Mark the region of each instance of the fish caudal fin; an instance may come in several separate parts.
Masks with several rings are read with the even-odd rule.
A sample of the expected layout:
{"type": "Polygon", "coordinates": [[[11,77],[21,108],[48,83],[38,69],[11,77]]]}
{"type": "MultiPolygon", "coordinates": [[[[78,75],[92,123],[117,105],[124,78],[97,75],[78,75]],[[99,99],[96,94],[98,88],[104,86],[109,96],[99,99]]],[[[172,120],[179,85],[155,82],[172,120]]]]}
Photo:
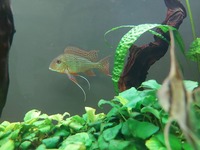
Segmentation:
{"type": "Polygon", "coordinates": [[[104,73],[109,76],[111,76],[109,72],[109,57],[110,56],[106,57],[103,59],[99,61],[100,65],[99,69],[104,73]]]}

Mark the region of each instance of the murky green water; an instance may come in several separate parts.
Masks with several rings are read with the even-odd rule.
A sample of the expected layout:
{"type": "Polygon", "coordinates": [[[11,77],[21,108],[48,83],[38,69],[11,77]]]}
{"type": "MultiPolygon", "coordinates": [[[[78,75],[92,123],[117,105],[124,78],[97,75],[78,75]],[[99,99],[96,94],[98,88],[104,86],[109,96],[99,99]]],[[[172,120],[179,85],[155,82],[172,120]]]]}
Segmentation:
{"type": "MultiPolygon", "coordinates": [[[[80,114],[84,112],[84,107],[89,106],[97,108],[97,103],[101,98],[108,99],[113,99],[114,93],[111,78],[96,70],[96,77],[87,77],[91,84],[91,89],[89,92],[87,84],[83,79],[78,80],[87,93],[87,101],[83,102],[83,95],[80,89],[68,79],[66,75],[53,72],[48,69],[49,65],[53,58],[62,53],[65,47],[70,45],[79,47],[88,50],[99,50],[99,59],[109,55],[113,56],[110,60],[112,72],[114,51],[120,38],[127,30],[116,31],[107,36],[114,48],[110,48],[104,41],[104,33],[113,27],[121,25],[136,25],[144,23],[161,23],[165,18],[166,8],[163,0],[142,0],[138,1],[128,0],[61,0],[18,0],[12,2],[13,11],[15,20],[16,32],[10,54],[10,62],[9,66],[10,74],[10,84],[7,102],[2,115],[2,120],[18,121],[22,119],[25,113],[31,109],[38,109],[49,114],[68,112],[72,114],[80,114]]],[[[169,69],[169,57],[167,53],[165,57],[152,66],[149,72],[148,79],[154,78],[161,83],[168,73],[169,69]]],[[[180,61],[184,70],[185,79],[191,79],[196,80],[197,67],[191,62],[189,66],[178,50],[180,61]]],[[[187,49],[192,40],[191,27],[190,28],[189,16],[184,21],[180,28],[180,32],[184,37],[187,49]]],[[[193,12],[196,27],[200,26],[199,15],[199,0],[192,0],[191,5],[193,12]]],[[[137,42],[138,45],[150,42],[153,37],[148,35],[137,42]]],[[[197,27],[197,35],[200,35],[200,31],[197,27]]]]}

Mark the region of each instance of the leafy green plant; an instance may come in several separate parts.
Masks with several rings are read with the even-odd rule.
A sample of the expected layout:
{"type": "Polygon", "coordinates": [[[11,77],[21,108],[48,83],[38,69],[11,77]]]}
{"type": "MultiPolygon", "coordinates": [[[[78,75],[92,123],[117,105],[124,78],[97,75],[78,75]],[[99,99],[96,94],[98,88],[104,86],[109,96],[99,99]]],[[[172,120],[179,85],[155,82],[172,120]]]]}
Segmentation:
{"type": "MultiPolygon", "coordinates": [[[[75,115],[70,117],[69,113],[51,115],[43,114],[37,110],[32,110],[26,113],[23,122],[15,122],[11,123],[6,121],[0,124],[0,149],[19,150],[34,149],[38,150],[53,149],[58,149],[65,150],[69,149],[76,150],[93,150],[97,149],[104,150],[133,150],[148,149],[152,150],[157,149],[165,149],[165,146],[163,134],[163,130],[168,118],[168,114],[164,112],[160,106],[156,97],[156,93],[160,85],[154,80],[145,81],[141,86],[146,89],[143,91],[139,91],[134,88],[125,91],[116,96],[110,101],[104,100],[100,100],[98,106],[101,107],[106,104],[112,107],[110,111],[106,114],[102,113],[96,114],[94,109],[89,107],[85,107],[86,113],[81,116],[75,115]]],[[[177,124],[173,124],[170,134],[172,149],[181,149],[185,150],[191,149],[190,145],[185,141],[177,124]]],[[[191,90],[197,87],[197,82],[185,81],[186,88],[191,90]]]]}
{"type": "Polygon", "coordinates": [[[193,38],[194,40],[191,44],[189,49],[187,53],[188,58],[191,60],[196,62],[197,63],[199,72],[200,72],[200,37],[199,39],[196,35],[194,22],[192,13],[189,0],[186,0],[186,4],[189,15],[191,25],[193,38]]]}
{"type": "MultiPolygon", "coordinates": [[[[198,63],[200,62],[200,38],[196,38],[191,44],[189,50],[187,54],[187,57],[191,60],[198,63]]],[[[198,65],[199,68],[198,68],[200,72],[200,65],[198,65]]]]}
{"type": "Polygon", "coordinates": [[[120,78],[121,73],[122,73],[125,61],[129,48],[134,44],[137,39],[147,31],[161,38],[166,41],[168,41],[162,35],[152,30],[154,28],[158,28],[162,29],[163,32],[166,32],[170,30],[168,29],[174,30],[175,38],[175,39],[179,45],[180,48],[183,53],[184,53],[184,43],[179,33],[176,29],[172,27],[167,25],[155,24],[140,24],[142,25],[134,26],[122,26],[116,27],[106,32],[104,36],[105,36],[112,31],[117,30],[117,29],[126,27],[133,28],[125,34],[121,39],[116,49],[114,65],[112,76],[112,79],[114,83],[114,86],[116,93],[119,93],[118,84],[118,82],[120,78]]]}

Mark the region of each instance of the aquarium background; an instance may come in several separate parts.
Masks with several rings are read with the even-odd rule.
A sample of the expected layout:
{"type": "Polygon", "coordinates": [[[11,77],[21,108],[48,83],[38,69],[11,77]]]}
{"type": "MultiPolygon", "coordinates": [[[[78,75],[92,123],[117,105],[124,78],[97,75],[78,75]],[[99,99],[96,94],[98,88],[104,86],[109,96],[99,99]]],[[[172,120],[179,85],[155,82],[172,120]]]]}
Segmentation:
{"type": "MultiPolygon", "coordinates": [[[[65,74],[61,74],[48,70],[49,65],[53,58],[61,54],[66,46],[74,46],[88,50],[99,50],[99,59],[109,55],[111,56],[110,63],[110,71],[112,71],[115,49],[120,39],[129,29],[122,29],[113,32],[106,37],[112,46],[106,44],[104,40],[104,33],[113,27],[123,25],[136,25],[146,23],[161,23],[165,18],[166,12],[166,8],[163,0],[83,0],[22,0],[12,1],[12,6],[15,20],[16,32],[10,52],[9,60],[10,84],[6,105],[3,111],[1,121],[5,120],[12,121],[22,121],[25,113],[32,109],[37,109],[45,113],[51,114],[68,112],[72,115],[77,114],[81,115],[84,111],[84,107],[88,106],[96,108],[98,112],[103,111],[96,105],[100,99],[112,99],[115,95],[111,78],[95,69],[96,77],[87,77],[91,84],[91,88],[89,92],[87,83],[78,77],[78,81],[85,90],[87,94],[87,100],[85,103],[82,91],[72,82],[68,78],[65,74]]],[[[149,70],[148,79],[156,79],[160,84],[169,72],[169,66],[170,62],[168,52],[164,57],[153,65],[149,70]]],[[[185,79],[194,80],[199,80],[197,66],[193,63],[188,63],[177,48],[177,55],[183,69],[185,79]]],[[[184,21],[179,30],[183,37],[186,44],[186,49],[193,40],[189,19],[189,15],[184,21]]],[[[199,27],[200,23],[199,0],[190,1],[196,28],[197,35],[200,35],[199,27]]],[[[147,43],[153,40],[152,35],[146,34],[136,43],[139,45],[147,43]]],[[[182,2],[186,7],[185,1],[182,2]]]]}

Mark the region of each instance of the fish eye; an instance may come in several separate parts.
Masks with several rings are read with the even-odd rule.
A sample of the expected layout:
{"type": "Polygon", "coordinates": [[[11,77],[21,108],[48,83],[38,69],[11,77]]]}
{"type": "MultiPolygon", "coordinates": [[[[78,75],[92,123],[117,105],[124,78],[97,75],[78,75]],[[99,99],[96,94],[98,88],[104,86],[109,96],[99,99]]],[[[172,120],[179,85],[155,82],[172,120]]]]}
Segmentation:
{"type": "Polygon", "coordinates": [[[61,63],[61,60],[56,60],[56,63],[59,64],[61,63]]]}

